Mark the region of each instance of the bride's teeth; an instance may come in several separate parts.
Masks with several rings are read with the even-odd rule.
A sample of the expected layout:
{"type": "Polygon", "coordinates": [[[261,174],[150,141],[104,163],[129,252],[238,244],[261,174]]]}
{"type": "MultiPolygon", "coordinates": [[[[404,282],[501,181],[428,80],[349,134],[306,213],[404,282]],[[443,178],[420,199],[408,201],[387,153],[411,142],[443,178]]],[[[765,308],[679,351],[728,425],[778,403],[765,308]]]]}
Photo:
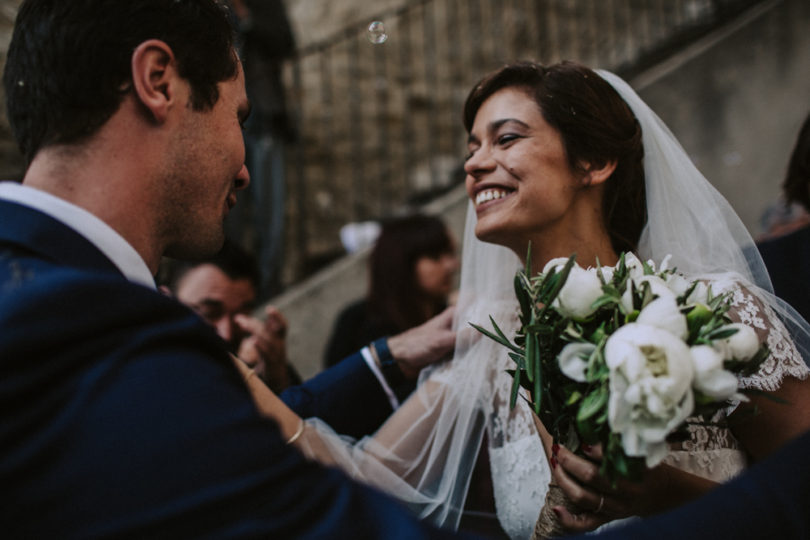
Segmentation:
{"type": "Polygon", "coordinates": [[[481,192],[476,196],[475,201],[476,206],[483,203],[494,199],[498,199],[506,196],[505,192],[498,190],[487,190],[482,192],[481,192]]]}

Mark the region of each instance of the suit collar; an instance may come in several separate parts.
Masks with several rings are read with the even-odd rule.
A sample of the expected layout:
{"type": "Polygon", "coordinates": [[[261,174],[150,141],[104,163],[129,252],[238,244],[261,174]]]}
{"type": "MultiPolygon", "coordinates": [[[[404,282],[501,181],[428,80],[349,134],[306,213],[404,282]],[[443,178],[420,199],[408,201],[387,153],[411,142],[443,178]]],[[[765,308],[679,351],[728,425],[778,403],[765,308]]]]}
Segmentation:
{"type": "Polygon", "coordinates": [[[0,200],[0,216],[3,216],[3,225],[0,225],[0,242],[17,245],[44,258],[52,260],[60,264],[77,268],[99,270],[121,274],[116,265],[88,240],[70,227],[42,212],[14,202],[0,200]]]}

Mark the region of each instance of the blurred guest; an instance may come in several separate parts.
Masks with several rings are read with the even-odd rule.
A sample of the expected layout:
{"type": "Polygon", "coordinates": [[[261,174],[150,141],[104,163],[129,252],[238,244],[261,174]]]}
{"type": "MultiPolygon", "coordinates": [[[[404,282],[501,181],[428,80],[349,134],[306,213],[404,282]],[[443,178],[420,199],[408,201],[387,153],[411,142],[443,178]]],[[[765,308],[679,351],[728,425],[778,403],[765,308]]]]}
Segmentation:
{"type": "Polygon", "coordinates": [[[396,334],[423,323],[443,310],[453,289],[459,264],[452,237],[443,221],[437,217],[417,214],[384,222],[369,261],[369,286],[366,298],[353,302],[338,315],[325,354],[324,363],[327,367],[333,365],[351,353],[382,336],[396,334]]]}
{"type": "Polygon", "coordinates": [[[277,393],[292,385],[301,383],[301,378],[287,359],[286,346],[287,321],[281,312],[273,306],[265,306],[263,321],[251,315],[257,304],[259,269],[254,257],[234,243],[227,240],[222,250],[215,256],[193,263],[180,263],[171,272],[169,287],[173,295],[180,301],[191,308],[216,329],[217,334],[228,344],[230,350],[246,363],[277,393]]]}
{"type": "MultiPolygon", "coordinates": [[[[758,247],[767,267],[774,289],[775,294],[788,302],[806,319],[810,319],[810,289],[807,285],[807,277],[810,273],[810,113],[800,131],[788,165],[786,177],[782,185],[783,195],[783,203],[778,207],[785,209],[779,214],[792,216],[789,220],[779,220],[771,224],[768,236],[758,242],[758,247]]],[[[772,210],[768,215],[776,215],[776,211],[772,210]]]]}

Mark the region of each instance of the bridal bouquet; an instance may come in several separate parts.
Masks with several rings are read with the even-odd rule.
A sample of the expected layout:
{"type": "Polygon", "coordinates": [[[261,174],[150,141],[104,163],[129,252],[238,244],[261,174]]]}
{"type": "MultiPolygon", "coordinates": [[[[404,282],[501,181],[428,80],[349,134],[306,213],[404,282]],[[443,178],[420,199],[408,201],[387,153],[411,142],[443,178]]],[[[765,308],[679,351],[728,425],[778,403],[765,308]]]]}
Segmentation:
{"type": "Polygon", "coordinates": [[[551,260],[539,275],[531,276],[528,266],[515,276],[515,289],[520,306],[521,329],[510,341],[490,316],[493,332],[473,324],[476,329],[508,348],[515,365],[510,405],[514,408],[521,386],[530,391],[532,408],[557,442],[576,450],[581,444],[602,445],[601,473],[613,481],[620,477],[637,480],[644,468],[656,466],[668,453],[668,442],[685,432],[686,419],[700,415],[709,419],[726,406],[729,399],[746,399],[738,392],[738,376],[753,373],[770,352],[749,326],[732,322],[727,314],[730,307],[728,284],[687,280],[674,269],[667,268],[668,257],[657,269],[652,261],[642,262],[631,253],[622,254],[616,266],[584,269],[575,263],[575,256],[551,260]]]}

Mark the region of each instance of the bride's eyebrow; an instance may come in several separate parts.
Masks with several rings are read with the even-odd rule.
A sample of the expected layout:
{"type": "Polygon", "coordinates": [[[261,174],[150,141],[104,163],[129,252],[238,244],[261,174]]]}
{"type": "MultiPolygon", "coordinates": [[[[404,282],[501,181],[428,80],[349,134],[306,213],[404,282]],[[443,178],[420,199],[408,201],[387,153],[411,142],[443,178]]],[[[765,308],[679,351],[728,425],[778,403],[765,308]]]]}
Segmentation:
{"type": "Polygon", "coordinates": [[[530,126],[526,123],[518,119],[514,118],[506,118],[501,120],[493,121],[489,126],[489,132],[495,132],[499,129],[506,124],[513,123],[517,124],[522,127],[528,129],[530,126]]]}
{"type": "MultiPolygon", "coordinates": [[[[514,123],[528,130],[530,127],[527,123],[515,118],[505,118],[503,119],[497,120],[490,123],[487,128],[488,133],[492,134],[496,132],[503,126],[509,123],[514,123]]],[[[478,138],[471,133],[468,137],[468,144],[478,142],[478,138]]]]}

